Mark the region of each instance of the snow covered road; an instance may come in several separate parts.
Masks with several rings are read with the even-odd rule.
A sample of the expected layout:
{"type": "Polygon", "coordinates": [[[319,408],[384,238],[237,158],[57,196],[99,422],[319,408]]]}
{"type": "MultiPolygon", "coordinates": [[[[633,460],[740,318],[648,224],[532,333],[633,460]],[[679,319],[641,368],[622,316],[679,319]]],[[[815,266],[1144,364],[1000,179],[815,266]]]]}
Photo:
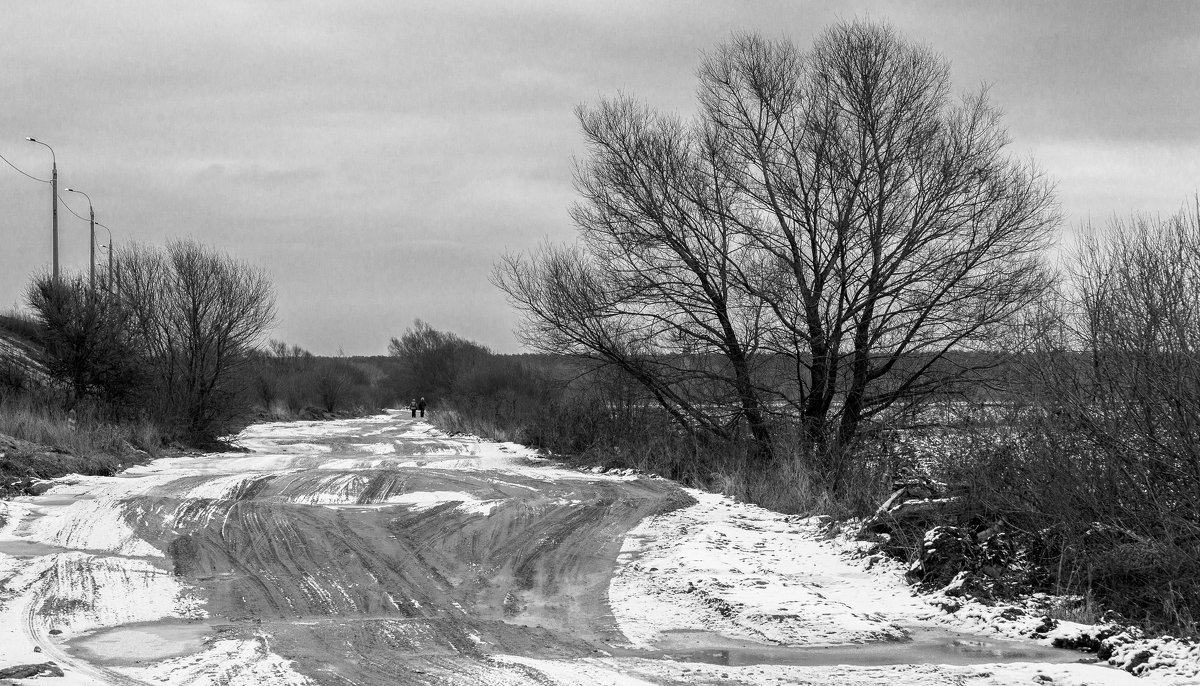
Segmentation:
{"type": "Polygon", "coordinates": [[[593,474],[557,467],[520,446],[444,435],[422,421],[389,414],[364,419],[255,425],[237,439],[249,451],[163,459],[114,477],[66,477],[45,495],[0,502],[0,666],[56,661],[66,674],[54,683],[75,684],[738,684],[1134,684],[1142,681],[1115,669],[1076,662],[1079,656],[1028,643],[954,632],[954,624],[908,590],[895,572],[867,569],[822,537],[817,522],[788,517],[646,476],[593,474]]]}

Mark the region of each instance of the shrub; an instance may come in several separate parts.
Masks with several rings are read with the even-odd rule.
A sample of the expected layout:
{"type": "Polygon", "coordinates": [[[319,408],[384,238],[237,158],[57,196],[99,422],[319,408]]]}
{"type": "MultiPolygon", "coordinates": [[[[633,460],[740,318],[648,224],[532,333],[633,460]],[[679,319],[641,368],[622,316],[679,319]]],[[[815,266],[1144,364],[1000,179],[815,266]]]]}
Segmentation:
{"type": "Polygon", "coordinates": [[[68,275],[58,278],[45,274],[35,277],[28,289],[27,300],[37,319],[36,333],[41,361],[52,379],[66,386],[70,393],[68,404],[72,406],[90,399],[100,399],[117,414],[131,408],[146,389],[145,362],[131,335],[129,312],[118,298],[91,290],[83,275],[68,275]]]}

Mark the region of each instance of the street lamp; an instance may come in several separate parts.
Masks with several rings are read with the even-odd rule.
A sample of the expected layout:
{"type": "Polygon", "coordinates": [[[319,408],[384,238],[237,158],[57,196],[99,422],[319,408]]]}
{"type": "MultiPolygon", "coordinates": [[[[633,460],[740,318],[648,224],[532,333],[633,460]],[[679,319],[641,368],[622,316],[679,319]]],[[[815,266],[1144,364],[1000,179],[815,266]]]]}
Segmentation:
{"type": "Polygon", "coordinates": [[[53,252],[53,277],[56,284],[59,278],[59,255],[58,232],[58,203],[57,172],[56,157],[53,149],[50,145],[31,137],[26,137],[27,141],[33,142],[46,147],[51,151],[52,157],[52,177],[51,181],[52,193],[52,230],[53,252]]]}
{"type": "Polygon", "coordinates": [[[111,295],[113,287],[113,240],[111,231],[107,226],[98,223],[96,225],[105,230],[108,234],[108,243],[105,251],[108,253],[108,265],[107,290],[111,295]]]}
{"type": "Polygon", "coordinates": [[[67,188],[66,191],[84,195],[88,202],[89,206],[90,241],[89,282],[89,286],[93,298],[95,294],[95,277],[94,273],[95,251],[95,217],[91,199],[85,192],[71,188],[67,188]]]}

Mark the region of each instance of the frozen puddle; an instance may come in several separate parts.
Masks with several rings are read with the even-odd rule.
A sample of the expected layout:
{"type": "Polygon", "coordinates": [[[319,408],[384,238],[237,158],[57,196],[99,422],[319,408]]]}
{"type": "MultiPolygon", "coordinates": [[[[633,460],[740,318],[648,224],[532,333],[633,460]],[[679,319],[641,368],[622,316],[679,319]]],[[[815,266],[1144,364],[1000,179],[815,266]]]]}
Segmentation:
{"type": "Polygon", "coordinates": [[[653,657],[684,662],[698,662],[730,666],[740,666],[769,664],[803,666],[828,666],[832,665],[873,666],[912,664],[969,665],[1014,662],[1032,662],[1065,664],[1079,662],[1084,655],[1075,651],[1046,647],[1027,642],[988,638],[936,628],[913,628],[907,641],[877,641],[859,644],[804,647],[766,646],[733,640],[710,632],[696,631],[668,631],[653,657]]]}
{"type": "Polygon", "coordinates": [[[7,555],[19,559],[28,559],[45,555],[66,552],[67,548],[21,539],[14,539],[10,540],[0,540],[0,554],[7,555]]]}
{"type": "Polygon", "coordinates": [[[71,648],[82,657],[91,662],[103,664],[131,664],[139,662],[152,662],[202,652],[205,647],[203,639],[214,634],[214,629],[208,623],[170,621],[129,625],[95,632],[70,642],[71,648]]]}

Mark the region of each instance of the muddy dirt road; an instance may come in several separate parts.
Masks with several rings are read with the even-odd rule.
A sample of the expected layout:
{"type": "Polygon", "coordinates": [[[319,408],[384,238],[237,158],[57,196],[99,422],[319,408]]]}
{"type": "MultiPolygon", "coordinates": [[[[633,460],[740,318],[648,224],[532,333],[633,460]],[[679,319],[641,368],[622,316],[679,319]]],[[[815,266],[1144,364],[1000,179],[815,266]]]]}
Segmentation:
{"type": "MultiPolygon", "coordinates": [[[[59,683],[284,684],[897,683],[952,677],[955,683],[1008,683],[989,672],[954,666],[1007,660],[1042,664],[1072,659],[1027,645],[976,648],[967,658],[916,660],[945,664],[888,666],[906,660],[883,651],[829,657],[785,648],[805,641],[796,635],[740,635],[728,608],[687,587],[691,605],[670,600],[671,572],[637,565],[643,551],[626,535],[652,520],[685,532],[704,523],[669,523],[675,511],[698,511],[693,495],[662,479],[591,474],[554,467],[514,445],[448,437],[421,421],[394,414],[356,420],[254,425],[238,438],[248,451],[161,460],[114,477],[74,477],[41,496],[4,503],[0,540],[0,641],[3,664],[56,661],[67,673],[59,683]],[[851,681],[836,662],[860,662],[851,681]],[[639,617],[642,606],[662,617],[639,617]]],[[[832,624],[866,616],[868,638],[902,638],[906,631],[850,601],[844,617],[822,614],[832,624]]],[[[785,534],[776,521],[737,515],[736,527],[767,539],[785,534]]],[[[1070,683],[1079,665],[1058,665],[1060,683],[1070,683]]]]}

